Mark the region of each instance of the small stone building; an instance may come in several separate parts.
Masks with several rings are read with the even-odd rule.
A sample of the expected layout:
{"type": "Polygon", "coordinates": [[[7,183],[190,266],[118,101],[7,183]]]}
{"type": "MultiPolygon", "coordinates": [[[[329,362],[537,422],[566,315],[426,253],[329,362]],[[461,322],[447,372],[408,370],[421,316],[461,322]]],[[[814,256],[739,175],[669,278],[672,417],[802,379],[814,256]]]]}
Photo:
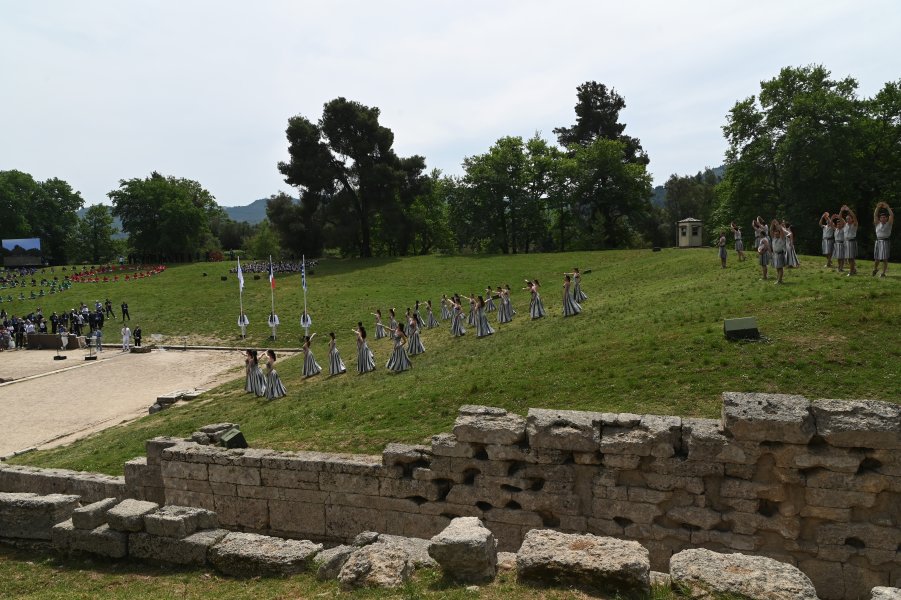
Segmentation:
{"type": "Polygon", "coordinates": [[[682,220],[677,223],[677,245],[679,248],[692,247],[701,247],[703,238],[703,222],[697,219],[689,217],[682,220]]]}

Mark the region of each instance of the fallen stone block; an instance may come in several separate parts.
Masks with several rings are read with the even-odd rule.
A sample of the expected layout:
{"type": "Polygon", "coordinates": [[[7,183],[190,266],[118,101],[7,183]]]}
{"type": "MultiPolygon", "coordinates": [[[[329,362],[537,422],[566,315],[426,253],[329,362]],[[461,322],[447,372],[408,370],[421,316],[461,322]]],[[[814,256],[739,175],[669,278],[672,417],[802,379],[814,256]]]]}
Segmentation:
{"type": "Polygon", "coordinates": [[[859,447],[889,449],[901,449],[901,406],[892,403],[867,400],[843,400],[823,399],[812,402],[811,409],[816,423],[817,433],[825,439],[830,445],[838,447],[859,447]]]}
{"type": "Polygon", "coordinates": [[[215,512],[200,508],[169,505],[163,507],[156,511],[143,516],[145,530],[150,534],[179,539],[187,537],[199,529],[213,529],[218,527],[218,520],[215,512]]]}
{"type": "Polygon", "coordinates": [[[871,600],[901,600],[901,588],[879,586],[872,589],[872,593],[871,600]]]}
{"type": "Polygon", "coordinates": [[[51,530],[53,526],[68,519],[79,504],[79,496],[58,494],[40,495],[29,493],[0,493],[0,537],[45,540],[52,539],[51,530]]]}
{"type": "Polygon", "coordinates": [[[527,433],[530,446],[534,448],[545,448],[586,452],[593,452],[597,450],[601,439],[601,429],[604,418],[602,413],[566,410],[554,410],[530,408],[528,412],[527,423],[527,433]]]}
{"type": "Polygon", "coordinates": [[[567,534],[551,530],[533,529],[527,533],[517,556],[518,579],[526,583],[545,585],[564,585],[630,596],[648,595],[650,591],[650,566],[648,550],[636,542],[592,535],[567,534]]]}
{"type": "Polygon", "coordinates": [[[290,575],[310,570],[314,556],[323,549],[322,544],[315,544],[306,540],[288,540],[256,534],[232,532],[209,550],[209,561],[216,569],[224,574],[245,577],[251,577],[265,574],[276,575],[290,575]]]}
{"type": "Polygon", "coordinates": [[[432,538],[428,547],[428,553],[440,566],[447,579],[467,583],[480,583],[492,581],[497,574],[497,543],[491,531],[484,526],[480,519],[473,517],[459,517],[454,519],[442,532],[432,538]]]}
{"type": "Polygon", "coordinates": [[[228,534],[228,531],[221,529],[209,529],[194,533],[182,539],[176,539],[169,537],[163,537],[146,533],[133,533],[129,535],[128,552],[131,557],[159,563],[200,566],[207,565],[208,550],[228,534]]]}
{"type": "Polygon", "coordinates": [[[363,587],[394,588],[399,587],[409,580],[412,575],[414,568],[407,552],[399,545],[394,545],[381,542],[377,542],[356,549],[346,560],[338,575],[338,581],[345,589],[363,587]]]}
{"type": "Polygon", "coordinates": [[[75,529],[92,530],[106,523],[106,516],[108,511],[118,503],[117,498],[107,498],[76,509],[72,513],[72,521],[75,529]]]}
{"type": "Polygon", "coordinates": [[[817,600],[816,590],[808,577],[795,567],[770,558],[740,554],[722,554],[704,549],[689,549],[673,555],[670,560],[670,574],[673,586],[693,598],[710,599],[729,594],[752,600],[817,600]]]}
{"type": "Polygon", "coordinates": [[[126,499],[121,502],[107,511],[107,522],[112,529],[125,532],[139,532],[143,530],[144,526],[144,516],[155,511],[159,508],[158,504],[151,502],[130,499],[126,499]]]}
{"type": "Polygon", "coordinates": [[[377,542],[385,545],[399,548],[405,552],[411,564],[414,568],[430,567],[429,568],[438,566],[434,559],[430,556],[428,550],[430,541],[422,538],[409,537],[386,534],[379,534],[377,542]]]}
{"type": "Polygon", "coordinates": [[[341,569],[347,560],[354,551],[356,547],[347,545],[340,545],[326,550],[324,550],[315,556],[314,562],[317,566],[317,578],[321,581],[336,579],[341,569]]]}
{"type": "Polygon", "coordinates": [[[85,552],[111,558],[124,558],[128,552],[128,534],[111,529],[106,523],[92,530],[75,529],[71,519],[52,527],[52,538],[55,548],[65,551],[85,552]]]}
{"type": "Polygon", "coordinates": [[[526,436],[526,419],[518,415],[508,414],[506,410],[498,408],[469,406],[465,405],[460,408],[460,412],[455,422],[453,433],[458,441],[485,444],[491,444],[512,445],[524,440],[526,436]]]}

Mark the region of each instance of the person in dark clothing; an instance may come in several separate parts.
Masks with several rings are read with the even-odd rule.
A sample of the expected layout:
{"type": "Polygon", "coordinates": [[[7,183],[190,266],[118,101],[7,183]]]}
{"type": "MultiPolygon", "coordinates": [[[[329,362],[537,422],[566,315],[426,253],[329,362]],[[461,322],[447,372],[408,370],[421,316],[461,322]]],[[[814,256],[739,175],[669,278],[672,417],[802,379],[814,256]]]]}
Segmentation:
{"type": "Polygon", "coordinates": [[[135,343],[135,347],[141,347],[142,332],[140,326],[137,326],[133,332],[133,336],[135,343]]]}
{"type": "Polygon", "coordinates": [[[113,309],[111,301],[110,301],[108,297],[105,301],[105,316],[109,316],[115,319],[116,317],[113,311],[113,309]]]}
{"type": "Polygon", "coordinates": [[[121,305],[122,320],[124,321],[126,318],[130,321],[130,316],[129,312],[128,305],[125,301],[121,305]]]}

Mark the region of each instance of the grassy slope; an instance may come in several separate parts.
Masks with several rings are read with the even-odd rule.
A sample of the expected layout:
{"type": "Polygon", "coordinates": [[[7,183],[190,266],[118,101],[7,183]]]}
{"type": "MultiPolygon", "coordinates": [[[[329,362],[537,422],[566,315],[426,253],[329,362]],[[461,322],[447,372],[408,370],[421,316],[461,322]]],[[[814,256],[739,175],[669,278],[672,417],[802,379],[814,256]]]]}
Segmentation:
{"type": "MultiPolygon", "coordinates": [[[[539,277],[544,284],[542,295],[551,317],[537,322],[527,321],[528,294],[517,291],[512,302],[520,314],[491,338],[450,338],[447,324],[422,334],[428,352],[414,359],[415,370],[395,376],[382,368],[390,352],[388,340],[370,341],[380,370],[365,376],[318,377],[301,381],[301,357],[280,361],[279,371],[290,395],[272,403],[243,395],[243,380],[214,390],[209,401],[147,417],[129,425],[113,428],[67,447],[25,455],[13,462],[119,473],[125,460],[143,454],[143,440],[156,435],[186,435],[202,424],[226,420],[240,423],[251,446],[377,453],[388,441],[419,442],[434,433],[450,430],[460,403],[489,404],[524,414],[530,406],[715,417],[723,390],[799,393],[812,397],[869,398],[897,401],[901,396],[901,334],[895,325],[901,316],[901,278],[872,279],[864,262],[861,277],[847,278],[822,268],[818,257],[802,257],[803,268],[787,271],[785,286],[759,280],[759,268],[750,260],[721,270],[714,250],[700,250],[630,251],[478,257],[424,257],[323,262],[309,281],[309,304],[318,336],[313,348],[321,365],[327,366],[326,332],[336,330],[345,362],[355,372],[355,349],[349,329],[360,319],[371,329],[370,310],[395,306],[400,312],[417,298],[437,300],[443,292],[482,293],[487,284],[509,283],[518,289],[524,277],[539,277]],[[588,299],[580,316],[564,320],[560,315],[560,274],[576,265],[594,270],[582,280],[588,299]],[[722,336],[723,318],[756,315],[765,343],[729,343],[722,336]]],[[[61,304],[44,303],[45,313],[80,300],[128,300],[134,325],[140,322],[146,335],[158,332],[236,345],[237,283],[232,275],[226,283],[218,279],[228,264],[175,266],[153,280],[68,291],[61,304]]],[[[297,345],[302,298],[298,275],[278,278],[277,310],[283,323],[279,345],[297,345]]],[[[244,304],[251,320],[252,346],[265,347],[269,292],[265,276],[258,281],[248,278],[244,304]]]]}

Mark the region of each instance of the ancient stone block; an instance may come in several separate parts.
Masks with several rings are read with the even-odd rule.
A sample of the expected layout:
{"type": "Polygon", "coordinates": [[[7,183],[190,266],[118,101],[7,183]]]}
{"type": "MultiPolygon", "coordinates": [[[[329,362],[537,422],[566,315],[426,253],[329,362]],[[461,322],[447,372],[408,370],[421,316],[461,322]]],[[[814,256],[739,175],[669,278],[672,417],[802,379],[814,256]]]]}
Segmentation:
{"type": "Polygon", "coordinates": [[[209,465],[209,481],[216,482],[231,483],[241,485],[259,486],[261,482],[260,471],[258,468],[226,465],[209,465]]]}
{"type": "Polygon", "coordinates": [[[230,527],[239,526],[259,530],[266,529],[269,525],[268,500],[225,496],[215,496],[215,510],[221,524],[230,527]]]}
{"type": "Polygon", "coordinates": [[[428,548],[428,553],[440,566],[447,579],[467,583],[480,583],[493,580],[497,570],[497,545],[492,533],[485,527],[479,519],[472,517],[461,517],[455,519],[439,534],[431,538],[428,548]]]}
{"type": "Polygon", "coordinates": [[[183,444],[184,440],[181,438],[162,436],[145,441],[146,459],[148,465],[159,465],[163,450],[170,448],[178,444],[183,444]]]}
{"type": "Polygon", "coordinates": [[[252,577],[264,574],[290,575],[310,570],[313,557],[324,547],[305,540],[289,540],[247,533],[230,532],[220,541],[211,547],[208,554],[209,562],[219,571],[227,575],[243,577],[252,577]]]}
{"type": "Polygon", "coordinates": [[[628,596],[641,594],[646,595],[650,592],[650,567],[648,551],[638,543],[587,534],[583,535],[566,534],[550,530],[532,530],[527,533],[521,547],[517,553],[517,566],[518,576],[521,581],[555,585],[564,585],[622,594],[628,596]]]}
{"type": "Polygon", "coordinates": [[[711,529],[722,521],[723,517],[719,512],[706,508],[685,506],[683,507],[674,507],[667,511],[667,516],[676,521],[704,529],[711,529]]]}
{"type": "Polygon", "coordinates": [[[474,457],[477,451],[477,447],[470,443],[457,440],[456,436],[450,433],[443,433],[432,436],[431,441],[431,453],[436,456],[470,458],[474,457]]]}
{"type": "Polygon", "coordinates": [[[6,493],[0,492],[0,536],[10,538],[17,538],[43,540],[51,540],[51,529],[54,525],[67,520],[78,505],[79,497],[72,495],[52,494],[40,496],[32,493],[6,493]]]}
{"type": "Polygon", "coordinates": [[[320,537],[326,535],[325,520],[325,505],[321,502],[314,503],[278,501],[273,500],[269,502],[269,517],[270,527],[275,530],[300,534],[306,536],[313,536],[320,537]]]}
{"type": "Polygon", "coordinates": [[[484,412],[472,411],[465,412],[461,406],[460,413],[455,422],[453,432],[458,441],[485,444],[492,444],[509,445],[516,444],[525,439],[526,433],[526,419],[518,415],[508,413],[503,409],[492,409],[484,412]]]}
{"type": "Polygon", "coordinates": [[[810,410],[810,401],[801,396],[776,394],[723,392],[722,427],[738,441],[773,441],[786,443],[807,444],[816,432],[816,425],[810,410]]]}
{"type": "Polygon", "coordinates": [[[349,557],[356,548],[348,545],[339,545],[322,551],[315,556],[314,561],[317,568],[317,579],[323,581],[336,579],[341,569],[349,557]]]}
{"type": "Polygon", "coordinates": [[[76,529],[86,529],[91,530],[98,527],[106,522],[106,514],[110,508],[114,507],[119,502],[114,498],[109,498],[75,509],[72,513],[72,518],[73,524],[76,529]]]}
{"type": "Polygon", "coordinates": [[[188,479],[204,481],[208,480],[208,465],[201,463],[193,463],[178,461],[166,460],[164,459],[161,464],[161,473],[164,478],[169,478],[188,479]]]}
{"type": "Polygon", "coordinates": [[[74,528],[72,521],[69,520],[54,526],[52,534],[54,546],[62,550],[71,551],[86,552],[112,558],[122,558],[127,555],[128,545],[128,533],[112,530],[106,523],[92,530],[83,530],[74,528]]]}
{"type": "Polygon", "coordinates": [[[376,477],[364,475],[335,473],[322,472],[320,476],[319,486],[322,491],[331,491],[352,493],[365,495],[378,496],[380,480],[376,477]]]}
{"type": "Polygon", "coordinates": [[[844,447],[858,447],[892,449],[901,449],[901,406],[893,403],[868,400],[839,400],[825,399],[812,402],[811,410],[816,420],[817,433],[833,446],[844,447]]]}
{"type": "Polygon", "coordinates": [[[216,514],[205,509],[193,507],[173,506],[165,506],[154,512],[143,516],[144,527],[148,534],[180,539],[187,537],[199,529],[213,529],[219,526],[216,514]]]}
{"type": "Polygon", "coordinates": [[[600,441],[600,431],[603,421],[602,414],[582,411],[538,409],[532,407],[528,412],[526,429],[530,446],[534,448],[547,448],[559,450],[585,452],[596,452],[600,441]]]}
{"type": "Polygon", "coordinates": [[[319,471],[306,471],[282,469],[277,469],[261,468],[260,472],[262,485],[280,488],[318,489],[319,475],[319,471]]]}
{"type": "Polygon", "coordinates": [[[377,543],[355,549],[341,568],[337,579],[343,588],[365,587],[396,588],[408,581],[412,575],[414,568],[407,554],[402,548],[381,543],[377,543]]]}
{"type": "Polygon", "coordinates": [[[383,466],[401,465],[417,463],[423,463],[427,464],[432,455],[432,451],[428,446],[420,445],[413,445],[394,443],[388,443],[382,453],[382,462],[383,466]]]}
{"type": "Polygon", "coordinates": [[[816,488],[808,488],[805,492],[806,501],[809,505],[836,508],[871,507],[875,504],[876,498],[875,494],[863,492],[845,491],[816,488]]]}
{"type": "Polygon", "coordinates": [[[840,562],[828,562],[824,560],[816,560],[808,559],[800,562],[798,566],[811,580],[815,587],[819,596],[823,600],[843,600],[845,596],[844,582],[842,574],[842,566],[840,562]]]}
{"type": "Polygon", "coordinates": [[[644,503],[625,501],[613,501],[602,499],[597,499],[593,502],[592,513],[593,516],[605,519],[626,519],[631,522],[647,524],[651,523],[655,517],[663,514],[663,510],[655,504],[644,503]]]}
{"type": "Polygon", "coordinates": [[[682,418],[682,433],[681,446],[689,461],[712,461],[718,456],[728,441],[721,428],[721,421],[712,419],[682,418]]]}
{"type": "Polygon", "coordinates": [[[208,529],[199,531],[180,539],[169,537],[162,537],[146,533],[133,533],[129,535],[128,546],[128,552],[131,557],[158,563],[199,566],[207,565],[207,555],[210,548],[224,538],[229,533],[222,529],[208,529]]]}
{"type": "Polygon", "coordinates": [[[901,600],[901,589],[892,587],[878,586],[871,590],[872,595],[870,600],[901,600]]]}
{"type": "Polygon", "coordinates": [[[150,502],[127,499],[121,502],[107,511],[106,519],[111,529],[118,531],[129,532],[138,532],[143,530],[144,526],[144,516],[155,511],[159,508],[158,504],[150,502]]]}
{"type": "Polygon", "coordinates": [[[341,540],[350,539],[361,531],[372,530],[383,531],[386,523],[384,513],[375,509],[355,508],[340,506],[326,505],[325,509],[326,529],[326,534],[329,538],[341,540]]]}
{"type": "Polygon", "coordinates": [[[694,597],[704,597],[708,593],[727,594],[749,598],[765,598],[769,600],[818,600],[813,584],[807,576],[796,568],[769,558],[739,554],[721,554],[703,549],[690,549],[674,554],[670,561],[670,574],[674,585],[691,591],[694,597]]]}

